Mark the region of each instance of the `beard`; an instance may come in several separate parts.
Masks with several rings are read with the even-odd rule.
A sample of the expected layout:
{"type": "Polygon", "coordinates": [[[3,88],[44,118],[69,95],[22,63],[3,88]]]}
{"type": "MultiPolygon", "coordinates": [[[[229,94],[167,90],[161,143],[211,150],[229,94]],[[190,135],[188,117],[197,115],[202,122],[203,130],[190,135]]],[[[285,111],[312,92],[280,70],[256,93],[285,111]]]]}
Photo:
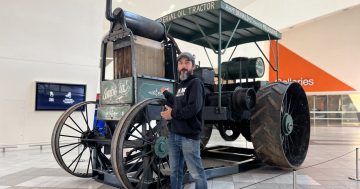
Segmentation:
{"type": "Polygon", "coordinates": [[[179,72],[179,77],[180,75],[179,79],[182,81],[186,80],[188,77],[189,79],[189,77],[192,73],[189,71],[184,69],[180,71],[179,72]]]}

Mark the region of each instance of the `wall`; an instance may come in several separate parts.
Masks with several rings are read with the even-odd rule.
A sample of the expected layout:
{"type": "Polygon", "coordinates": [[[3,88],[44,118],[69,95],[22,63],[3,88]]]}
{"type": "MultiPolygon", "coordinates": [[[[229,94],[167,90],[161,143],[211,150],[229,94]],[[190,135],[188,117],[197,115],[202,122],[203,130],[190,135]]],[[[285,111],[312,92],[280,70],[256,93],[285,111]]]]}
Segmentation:
{"type": "Polygon", "coordinates": [[[359,23],[360,13],[360,5],[350,8],[345,11],[340,11],[327,16],[321,17],[316,20],[289,30],[283,33],[283,38],[280,42],[281,46],[280,57],[280,76],[284,78],[300,79],[300,75],[307,79],[312,79],[314,84],[310,86],[304,86],[308,92],[349,92],[360,91],[360,76],[358,73],[360,66],[358,63],[360,59],[360,27],[359,23]]]}
{"type": "Polygon", "coordinates": [[[98,88],[100,44],[103,33],[103,22],[105,1],[91,0],[65,0],[59,1],[37,0],[2,0],[0,4],[0,28],[0,84],[1,88],[0,97],[0,144],[23,144],[43,142],[49,142],[54,124],[63,112],[59,111],[35,111],[35,81],[70,83],[79,83],[87,85],[87,100],[94,100],[98,88]]]}
{"type": "Polygon", "coordinates": [[[325,15],[360,4],[360,0],[319,0],[301,0],[303,1],[295,0],[255,0],[255,1],[242,9],[245,12],[279,30],[284,31],[289,28],[295,26],[295,27],[299,25],[304,24],[325,15]]]}

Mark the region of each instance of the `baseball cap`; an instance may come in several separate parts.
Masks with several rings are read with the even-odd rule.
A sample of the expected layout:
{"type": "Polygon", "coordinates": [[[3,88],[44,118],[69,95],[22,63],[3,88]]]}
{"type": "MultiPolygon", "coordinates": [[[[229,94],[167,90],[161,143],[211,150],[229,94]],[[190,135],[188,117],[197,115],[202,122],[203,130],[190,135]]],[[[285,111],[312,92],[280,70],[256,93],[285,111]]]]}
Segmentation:
{"type": "Polygon", "coordinates": [[[195,62],[195,59],[193,55],[191,53],[187,52],[182,52],[182,53],[178,55],[176,60],[177,62],[182,58],[186,58],[191,61],[194,66],[195,62]]]}

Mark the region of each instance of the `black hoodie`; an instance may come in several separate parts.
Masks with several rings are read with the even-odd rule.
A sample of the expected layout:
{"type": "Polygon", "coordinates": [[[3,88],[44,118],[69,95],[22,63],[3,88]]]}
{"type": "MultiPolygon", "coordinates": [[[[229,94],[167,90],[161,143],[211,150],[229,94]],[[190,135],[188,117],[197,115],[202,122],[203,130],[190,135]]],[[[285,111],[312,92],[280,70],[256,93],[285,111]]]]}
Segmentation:
{"type": "Polygon", "coordinates": [[[199,140],[203,121],[202,116],[202,111],[203,109],[205,96],[203,83],[200,79],[192,75],[185,80],[180,82],[178,86],[177,92],[175,96],[168,91],[164,91],[164,95],[167,100],[168,104],[173,108],[171,113],[172,119],[169,125],[169,130],[174,133],[184,136],[191,139],[199,140]]]}

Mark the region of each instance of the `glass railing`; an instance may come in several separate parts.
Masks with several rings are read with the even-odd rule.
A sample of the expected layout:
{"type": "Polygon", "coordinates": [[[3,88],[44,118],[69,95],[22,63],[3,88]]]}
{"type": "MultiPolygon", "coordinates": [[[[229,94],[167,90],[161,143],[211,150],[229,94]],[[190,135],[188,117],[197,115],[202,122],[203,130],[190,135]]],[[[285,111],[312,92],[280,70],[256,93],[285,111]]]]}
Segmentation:
{"type": "Polygon", "coordinates": [[[360,112],[354,111],[310,111],[310,115],[311,123],[312,126],[360,126],[360,112]]]}
{"type": "Polygon", "coordinates": [[[311,126],[360,126],[360,93],[353,93],[351,94],[346,94],[312,95],[307,95],[309,105],[311,122],[311,126]]]}

